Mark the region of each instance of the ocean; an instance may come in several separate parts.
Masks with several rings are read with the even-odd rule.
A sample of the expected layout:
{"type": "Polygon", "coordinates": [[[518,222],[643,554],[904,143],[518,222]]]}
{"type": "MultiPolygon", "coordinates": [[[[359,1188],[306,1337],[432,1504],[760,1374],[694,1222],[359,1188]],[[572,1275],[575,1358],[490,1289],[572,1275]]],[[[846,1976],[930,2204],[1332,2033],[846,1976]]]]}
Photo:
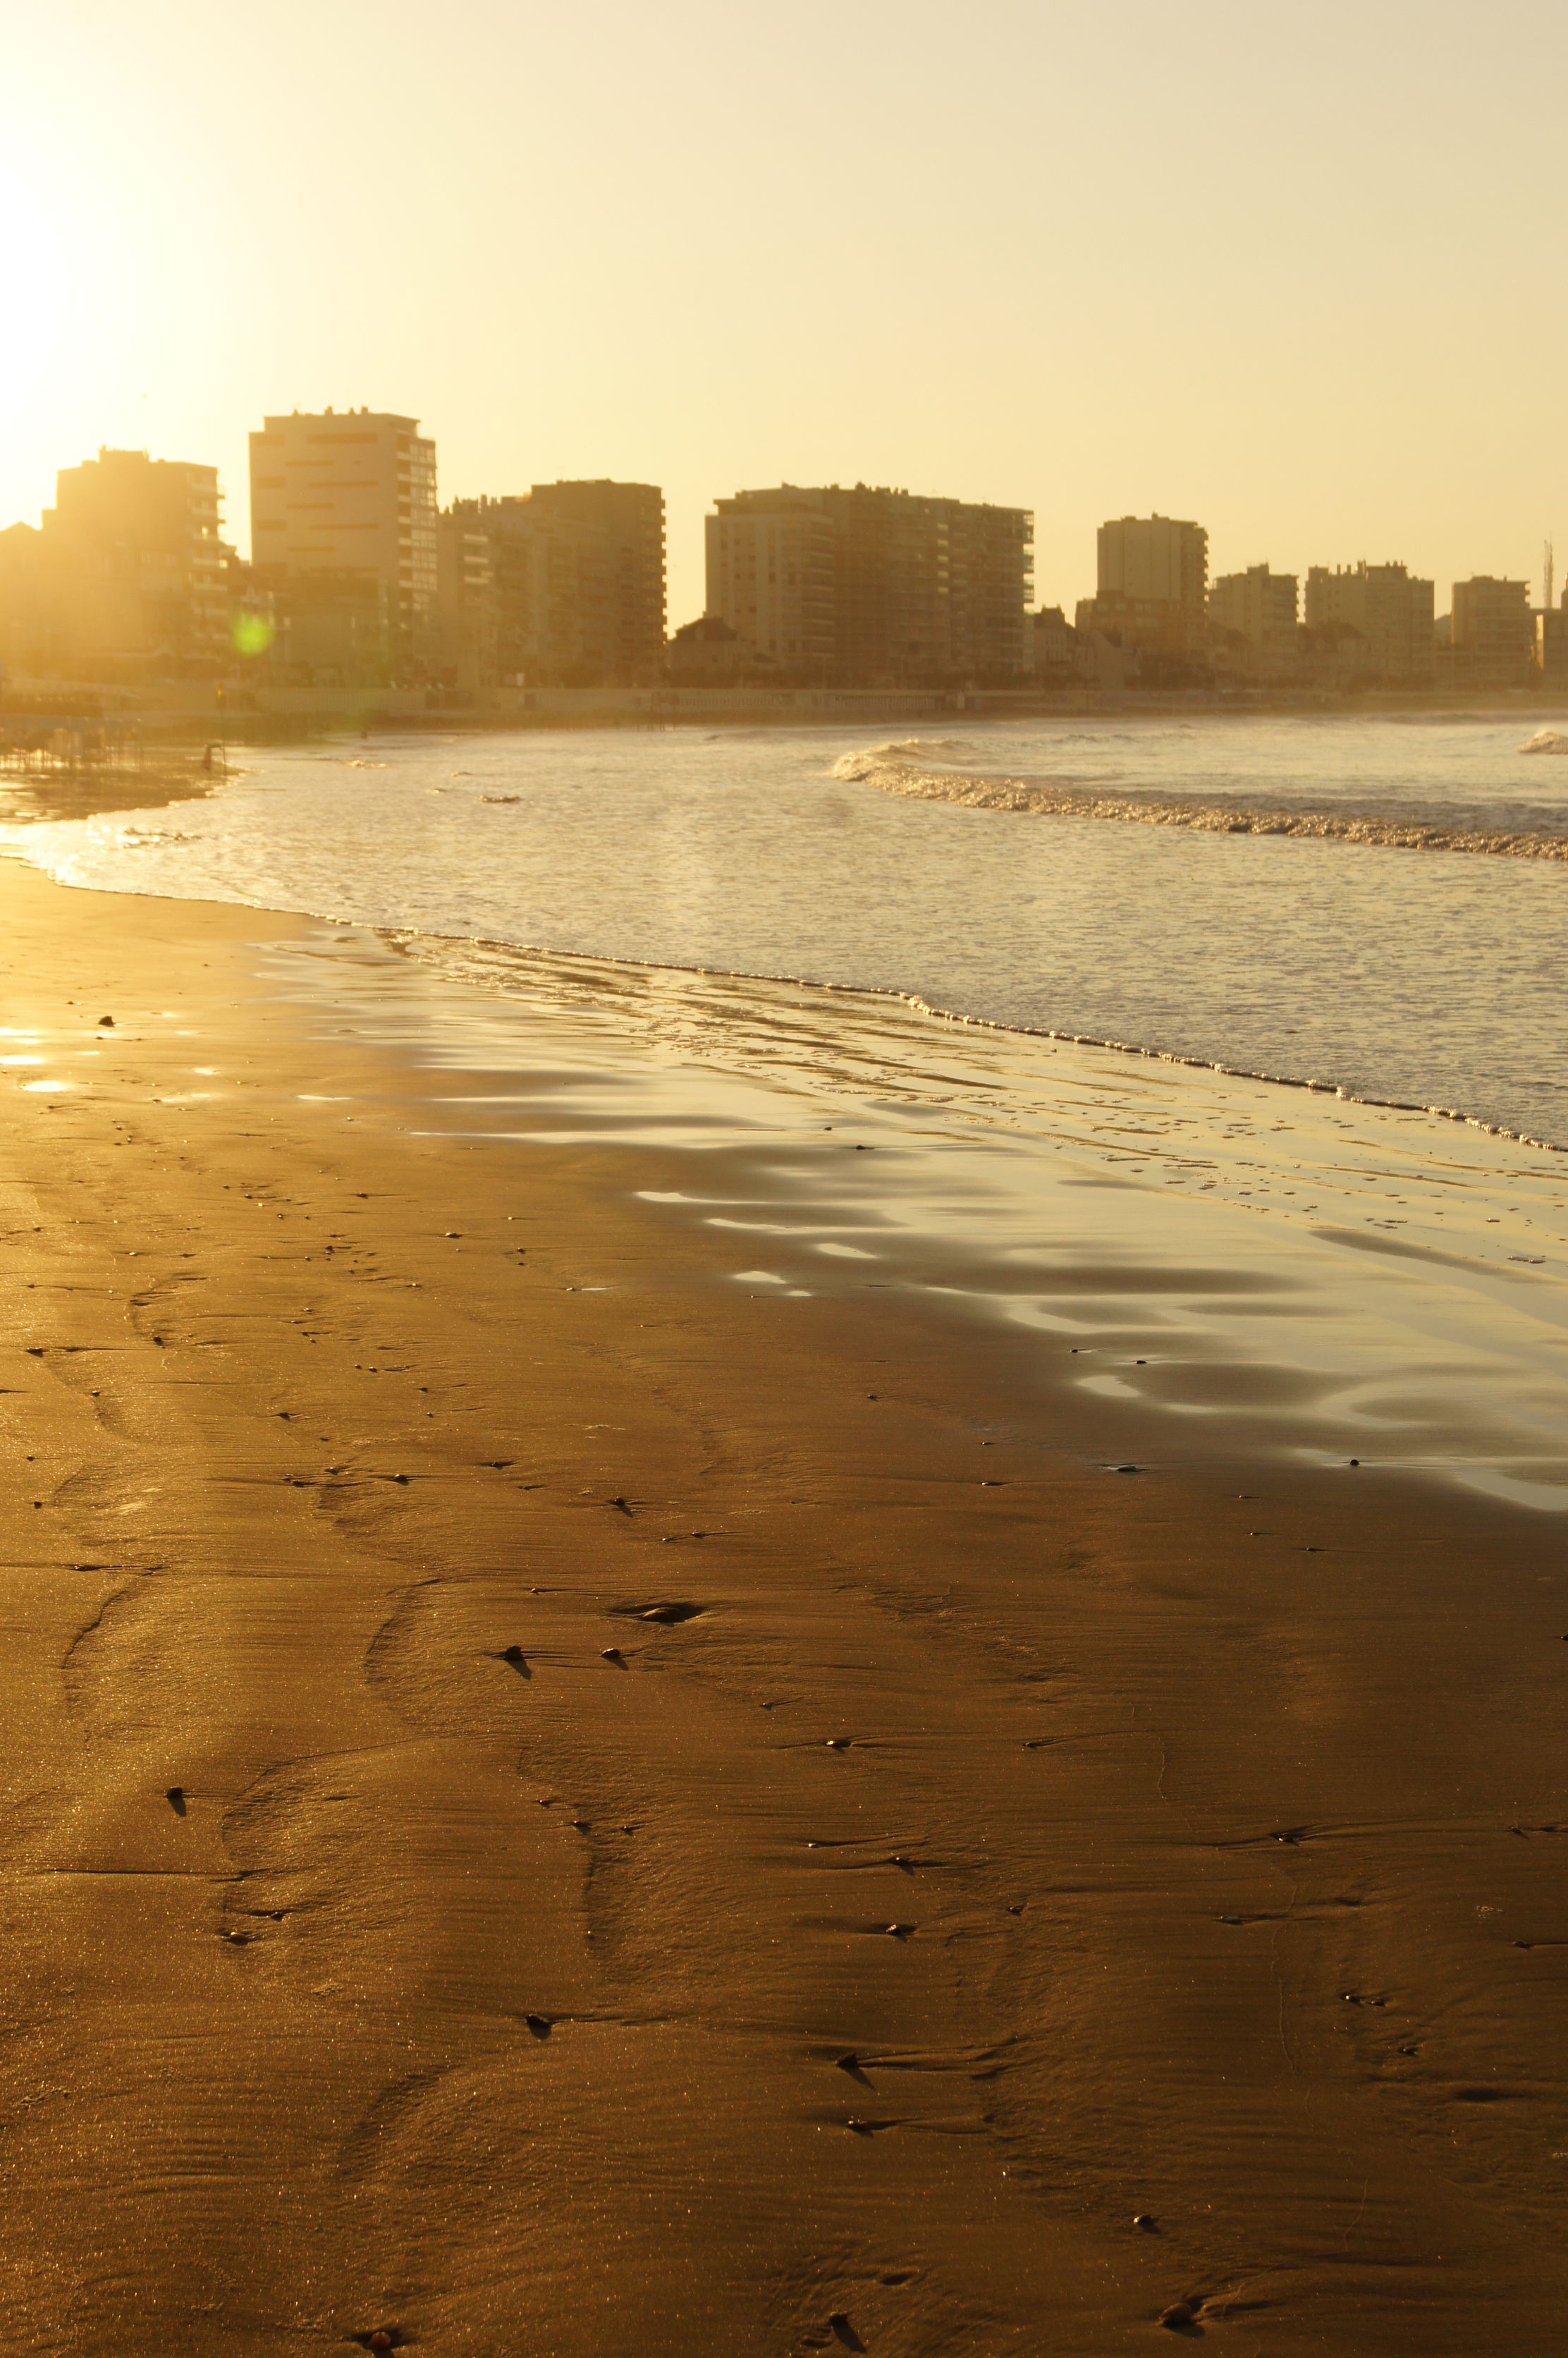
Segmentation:
{"type": "Polygon", "coordinates": [[[1003,1318],[1085,1359],[1076,1379],[1183,1421],[1271,1416],[1279,1447],[1442,1471],[1530,1506],[1568,1505],[1568,1073],[1561,1042],[1568,893],[1568,737],[1531,718],[1193,716],[957,725],[942,739],[833,729],[376,735],[287,750],[232,748],[233,773],[211,796],[145,811],[8,823],[3,839],[68,883],[301,912],[328,921],[309,950],[276,953],[275,986],[384,1038],[431,1069],[526,1070],[529,1089],[489,1116],[499,1135],[749,1141],[758,1156],[754,1201],[705,1205],[701,1187],[667,1192],[670,1217],[701,1220],[724,1241],[767,1237],[729,1276],[784,1301],[860,1282],[925,1287],[967,1314],[1003,1318]],[[843,1145],[846,1118],[876,1157],[850,1172],[796,1152],[803,1136],[843,1145]],[[541,1119],[540,1062],[559,1065],[555,1113],[541,1119]]]}

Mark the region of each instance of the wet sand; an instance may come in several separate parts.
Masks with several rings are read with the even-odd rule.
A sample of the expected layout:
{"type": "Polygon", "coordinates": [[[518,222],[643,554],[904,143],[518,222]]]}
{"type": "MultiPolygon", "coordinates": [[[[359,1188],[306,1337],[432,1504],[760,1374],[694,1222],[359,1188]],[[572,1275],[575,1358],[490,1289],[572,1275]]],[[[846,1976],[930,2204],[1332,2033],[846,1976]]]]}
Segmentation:
{"type": "MultiPolygon", "coordinates": [[[[477,2358],[735,2354],[1118,2353],[1200,2336],[1233,2352],[1529,2353],[1554,2347],[1568,2285],[1558,2223],[1568,2170],[1563,1536],[1560,1522],[1384,1471],[1286,1467],[1227,1424],[1227,1457],[1120,1475],[1155,1432],[1064,1385],[1028,1336],[964,1325],[899,1294],[783,1303],[734,1286],[711,1239],[633,1199],[623,1152],[425,1134],[420,1078],[348,1035],[330,1044],[259,980],[255,945],[305,930],[257,913],[70,892],[0,864],[5,1023],[73,1052],[114,1015],[88,1087],[49,1092],[50,1065],[1,1072],[5,1531],[0,2187],[9,2224],[0,2348],[265,2353],[393,2344],[477,2358]]],[[[686,1184],[681,1157],[650,1143],[636,1184],[686,1184]]]]}

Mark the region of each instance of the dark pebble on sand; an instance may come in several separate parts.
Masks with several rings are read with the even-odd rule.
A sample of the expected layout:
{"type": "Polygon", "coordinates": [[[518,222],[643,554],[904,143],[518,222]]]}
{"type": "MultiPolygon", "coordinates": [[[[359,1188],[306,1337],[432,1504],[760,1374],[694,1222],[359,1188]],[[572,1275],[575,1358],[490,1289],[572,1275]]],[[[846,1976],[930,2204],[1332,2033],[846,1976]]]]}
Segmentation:
{"type": "Polygon", "coordinates": [[[507,1647],[503,1651],[503,1659],[513,1664],[521,1664],[524,1659],[523,1650],[520,1645],[514,1644],[507,1647]]]}
{"type": "Polygon", "coordinates": [[[1141,2213],[1135,2215],[1132,2223],[1135,2227],[1146,2233],[1158,2233],[1158,2222],[1152,2214],[1141,2213]]]}
{"type": "Polygon", "coordinates": [[[115,1019],[111,1015],[106,1015],[99,1019],[99,1028],[114,1028],[115,1019]]]}
{"type": "Polygon", "coordinates": [[[1196,2312],[1191,2302],[1181,2300],[1168,2306],[1160,2315],[1158,2321],[1160,2325],[1173,2331],[1180,2331],[1192,2326],[1196,2322],[1196,2312]]]}
{"type": "Polygon", "coordinates": [[[835,2059],[837,2068],[849,2074],[859,2074],[860,2070],[859,2056],[853,2052],[848,2052],[835,2059]]]}
{"type": "Polygon", "coordinates": [[[826,1739],[826,1748],[836,1749],[850,1748],[851,1739],[841,1736],[837,1736],[826,1739]]]}
{"type": "Polygon", "coordinates": [[[623,1658],[620,1649],[613,1647],[609,1647],[601,1650],[601,1658],[611,1662],[623,1665],[623,1658]]]}
{"type": "Polygon", "coordinates": [[[912,1924],[894,1921],[882,1928],[887,1935],[901,1940],[913,1936],[916,1928],[912,1924]]]}
{"type": "Polygon", "coordinates": [[[178,1816],[184,1817],[188,1812],[184,1789],[178,1784],[167,1789],[166,1799],[178,1816]]]}
{"type": "Polygon", "coordinates": [[[524,2017],[525,2025],[535,2038],[543,2039],[548,2037],[553,2028],[552,2018],[535,2013],[529,2013],[524,2017]]]}
{"type": "Polygon", "coordinates": [[[829,2316],[828,2324],[835,2337],[842,2346],[856,2352],[863,2352],[866,2346],[855,2330],[846,2313],[838,2312],[829,2316]]]}

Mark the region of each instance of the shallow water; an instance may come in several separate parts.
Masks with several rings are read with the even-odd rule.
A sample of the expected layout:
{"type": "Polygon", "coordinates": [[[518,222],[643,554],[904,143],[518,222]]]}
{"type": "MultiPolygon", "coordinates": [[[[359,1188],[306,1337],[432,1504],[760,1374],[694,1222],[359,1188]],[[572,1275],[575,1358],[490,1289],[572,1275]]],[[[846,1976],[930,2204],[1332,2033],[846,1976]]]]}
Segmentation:
{"type": "MultiPolygon", "coordinates": [[[[886,731],[596,732],[397,740],[242,756],[246,770],[210,802],[3,831],[28,855],[70,882],[300,910],[420,933],[671,967],[793,978],[891,993],[985,1022],[1157,1049],[1224,1067],[1339,1086],[1359,1098],[1448,1109],[1512,1132],[1568,1145],[1568,1086],[1559,1020],[1568,944],[1568,877],[1556,862],[1394,850],[1377,844],[1186,831],[904,800],[832,773],[842,756],[886,744],[886,731]]],[[[1207,719],[970,726],[938,750],[963,770],[1082,775],[1120,791],[1334,807],[1561,835],[1568,807],[1568,765],[1520,752],[1540,723],[1534,715],[1500,720],[1207,719]]]]}
{"type": "MultiPolygon", "coordinates": [[[[306,946],[270,953],[268,976],[331,1036],[344,1026],[430,1073],[423,1119],[432,1131],[626,1150],[628,1187],[643,1187],[647,1148],[690,1152],[692,1178],[650,1197],[663,1217],[706,1231],[722,1280],[777,1303],[888,1288],[957,1314],[1027,1330],[1060,1376],[1105,1406],[1109,1437],[1120,1407],[1165,1422],[1167,1450],[1188,1462],[1258,1446],[1329,1466],[1387,1466],[1462,1482],[1525,1508],[1568,1509],[1568,1163],[1432,1119],[1101,1050],[950,1024],[863,996],[514,953],[482,954],[323,929],[306,946]]],[[[395,1112],[343,1103],[354,1118],[408,1120],[400,1099],[395,1112]]]]}
{"type": "MultiPolygon", "coordinates": [[[[11,842],[68,882],[323,913],[358,922],[270,958],[276,988],[431,1071],[428,1123],[526,1141],[743,1149],[750,1177],[712,1200],[700,1176],[662,1196],[660,1217],[703,1227],[731,1282],[779,1304],[824,1293],[889,1287],[1029,1333],[1105,1409],[1155,1412],[1185,1458],[1253,1440],[1330,1465],[1384,1464],[1460,1480],[1526,1507],[1568,1507],[1568,1162],[1484,1127],[1568,1141],[1560,1017],[1568,877],[1556,863],[1157,829],[905,801],[831,773],[847,747],[840,731],[438,739],[265,754],[207,802],[10,828],[11,842]],[[1141,1055],[1066,1044],[1049,1033],[1132,1042],[1141,1055]]],[[[1274,793],[1548,819],[1555,807],[1518,724],[1265,722],[1073,729],[1146,784],[1213,794],[1219,771],[1274,793]]],[[[16,1041],[35,1087],[69,1087],[42,1043],[16,1041]]],[[[995,771],[1015,768],[1023,730],[983,735],[995,771]]],[[[977,731],[939,750],[974,773],[977,731]]]]}

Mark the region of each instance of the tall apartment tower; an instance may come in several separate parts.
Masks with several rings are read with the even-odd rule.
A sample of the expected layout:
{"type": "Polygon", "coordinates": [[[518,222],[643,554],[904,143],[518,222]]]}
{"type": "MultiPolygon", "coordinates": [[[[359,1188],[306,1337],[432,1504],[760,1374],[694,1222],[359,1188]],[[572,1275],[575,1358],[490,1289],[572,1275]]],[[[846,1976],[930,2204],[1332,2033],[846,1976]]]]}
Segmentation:
{"type": "Polygon", "coordinates": [[[225,551],[219,535],[220,493],[214,467],[150,459],[146,452],[103,449],[97,458],[58,473],[56,504],[43,513],[38,570],[58,644],[68,660],[96,664],[123,662],[168,671],[212,669],[228,652],[225,551]]]}
{"type": "Polygon", "coordinates": [[[716,503],[716,512],[706,519],[706,613],[724,622],[764,661],[819,681],[832,675],[837,658],[836,531],[820,492],[781,486],[776,491],[741,492],[716,503]]]}
{"type": "Polygon", "coordinates": [[[1368,565],[1364,560],[1353,568],[1312,568],[1306,579],[1304,621],[1309,631],[1345,633],[1360,677],[1390,684],[1430,685],[1435,675],[1433,583],[1410,576],[1402,564],[1368,565]]]}
{"type": "Polygon", "coordinates": [[[1298,577],[1274,575],[1267,565],[1258,565],[1240,573],[1217,578],[1208,590],[1207,611],[1210,624],[1245,645],[1249,671],[1260,678],[1278,677],[1293,668],[1297,658],[1298,577]]]}
{"type": "Polygon", "coordinates": [[[330,575],[338,578],[346,601],[359,603],[370,598],[372,576],[387,616],[390,668],[396,674],[417,676],[433,661],[438,577],[435,442],[419,435],[416,418],[361,410],[269,416],[250,439],[253,563],[270,579],[330,575]]]}
{"type": "Polygon", "coordinates": [[[600,602],[597,615],[585,619],[585,656],[589,665],[600,669],[607,683],[631,685],[657,679],[663,664],[665,625],[665,537],[664,496],[658,486],[600,479],[535,484],[527,496],[535,517],[550,528],[562,527],[592,536],[594,592],[600,602]]]}
{"type": "Polygon", "coordinates": [[[1455,678],[1467,678],[1476,685],[1519,685],[1529,677],[1538,636],[1528,582],[1481,577],[1452,584],[1451,642],[1455,678]]]}
{"type": "Polygon", "coordinates": [[[1097,597],[1079,603],[1077,627],[1105,633],[1124,645],[1166,657],[1189,658],[1202,650],[1205,635],[1207,582],[1207,533],[1199,524],[1156,515],[1109,520],[1098,529],[1097,597]]]}
{"type": "Polygon", "coordinates": [[[707,522],[707,611],[723,620],[782,674],[856,687],[1017,677],[1027,668],[1026,616],[1031,595],[1033,518],[1029,512],[862,485],[850,488],[780,486],[720,499],[707,522]]]}
{"type": "Polygon", "coordinates": [[[504,682],[528,685],[635,686],[658,680],[664,659],[665,615],[664,498],[657,486],[591,480],[534,485],[527,494],[460,501],[447,514],[464,532],[483,534],[490,545],[493,579],[497,676],[504,682]]]}

